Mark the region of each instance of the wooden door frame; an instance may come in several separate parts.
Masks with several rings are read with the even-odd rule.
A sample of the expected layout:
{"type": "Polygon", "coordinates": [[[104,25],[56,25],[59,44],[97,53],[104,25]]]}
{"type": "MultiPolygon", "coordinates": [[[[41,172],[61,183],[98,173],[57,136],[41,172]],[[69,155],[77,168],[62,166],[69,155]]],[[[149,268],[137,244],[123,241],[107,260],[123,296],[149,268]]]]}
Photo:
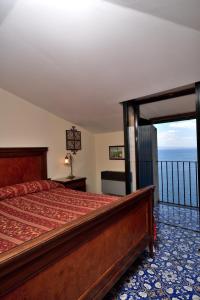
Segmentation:
{"type": "Polygon", "coordinates": [[[175,115],[169,116],[165,116],[158,118],[149,120],[151,124],[162,123],[167,122],[180,121],[192,119],[196,119],[197,150],[198,174],[198,193],[199,211],[200,209],[200,81],[192,84],[174,89],[165,91],[160,93],[152,94],[144,97],[140,97],[136,99],[132,99],[122,102],[124,112],[124,130],[125,152],[125,162],[126,184],[126,194],[130,193],[131,189],[130,170],[130,161],[129,138],[129,131],[130,121],[129,110],[131,106],[133,113],[134,120],[135,140],[136,166],[136,188],[138,188],[139,179],[138,156],[139,147],[138,142],[138,126],[140,122],[140,106],[146,104],[162,101],[185,96],[193,94],[196,95],[196,111],[175,115]]]}
{"type": "Polygon", "coordinates": [[[196,126],[197,144],[197,157],[198,175],[198,193],[199,207],[198,207],[200,212],[200,82],[196,82],[195,85],[196,103],[196,126]]]}

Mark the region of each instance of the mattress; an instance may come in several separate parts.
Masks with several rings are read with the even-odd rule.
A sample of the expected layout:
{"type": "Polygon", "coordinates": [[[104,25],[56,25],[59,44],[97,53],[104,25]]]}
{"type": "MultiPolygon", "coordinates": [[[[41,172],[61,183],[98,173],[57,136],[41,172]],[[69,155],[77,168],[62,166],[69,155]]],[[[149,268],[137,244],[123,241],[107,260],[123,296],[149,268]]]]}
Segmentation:
{"type": "Polygon", "coordinates": [[[70,222],[119,199],[119,197],[103,195],[77,191],[66,188],[60,184],[52,181],[42,180],[0,188],[0,254],[26,242],[31,240],[49,231],[59,227],[64,226],[70,222]]]}

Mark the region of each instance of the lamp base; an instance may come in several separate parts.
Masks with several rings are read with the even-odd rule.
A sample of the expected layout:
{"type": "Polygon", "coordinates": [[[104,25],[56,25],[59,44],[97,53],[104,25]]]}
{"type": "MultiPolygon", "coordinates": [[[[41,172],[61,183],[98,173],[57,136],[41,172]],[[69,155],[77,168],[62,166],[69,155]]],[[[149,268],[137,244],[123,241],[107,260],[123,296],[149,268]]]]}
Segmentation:
{"type": "Polygon", "coordinates": [[[74,175],[70,175],[66,177],[68,178],[66,179],[72,179],[76,177],[74,175]]]}

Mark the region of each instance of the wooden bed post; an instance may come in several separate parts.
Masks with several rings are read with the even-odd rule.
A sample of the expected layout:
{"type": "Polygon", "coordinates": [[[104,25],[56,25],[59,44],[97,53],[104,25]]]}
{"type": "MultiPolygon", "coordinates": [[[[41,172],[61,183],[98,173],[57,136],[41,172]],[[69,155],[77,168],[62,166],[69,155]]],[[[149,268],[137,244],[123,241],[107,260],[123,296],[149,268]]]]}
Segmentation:
{"type": "Polygon", "coordinates": [[[154,220],[153,213],[154,201],[153,197],[154,199],[154,193],[153,193],[149,196],[150,198],[148,202],[149,209],[148,210],[149,229],[149,234],[151,238],[150,237],[149,248],[149,253],[150,257],[153,257],[154,253],[153,254],[154,240],[154,220]]]}

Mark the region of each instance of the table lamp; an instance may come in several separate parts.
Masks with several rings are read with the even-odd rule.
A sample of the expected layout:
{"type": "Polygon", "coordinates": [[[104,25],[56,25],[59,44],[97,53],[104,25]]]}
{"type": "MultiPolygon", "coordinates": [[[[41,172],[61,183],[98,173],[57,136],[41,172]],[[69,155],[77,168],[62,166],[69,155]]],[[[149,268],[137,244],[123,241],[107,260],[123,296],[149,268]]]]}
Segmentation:
{"type": "Polygon", "coordinates": [[[64,163],[66,164],[64,165],[70,166],[71,170],[70,175],[66,178],[73,179],[75,176],[73,174],[72,166],[73,162],[73,158],[71,154],[69,153],[67,153],[65,157],[64,163]]]}

